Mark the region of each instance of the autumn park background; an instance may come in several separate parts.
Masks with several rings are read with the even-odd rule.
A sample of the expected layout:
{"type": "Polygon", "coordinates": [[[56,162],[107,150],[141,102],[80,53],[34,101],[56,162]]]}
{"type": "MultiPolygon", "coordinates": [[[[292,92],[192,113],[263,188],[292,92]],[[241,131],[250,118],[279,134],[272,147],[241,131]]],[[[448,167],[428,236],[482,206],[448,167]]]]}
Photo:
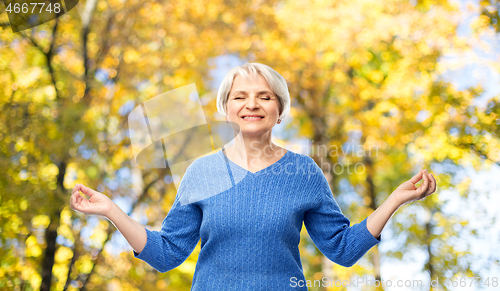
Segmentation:
{"type": "MultiPolygon", "coordinates": [[[[13,34],[3,4],[0,8],[0,290],[189,290],[200,245],[181,266],[163,274],[133,256],[131,247],[106,219],[73,212],[68,205],[72,187],[78,182],[103,192],[139,222],[158,230],[177,193],[168,169],[141,169],[134,165],[127,130],[127,114],[143,101],[170,90],[195,82],[207,119],[224,120],[216,111],[215,100],[218,84],[230,67],[248,62],[265,63],[281,73],[288,82],[293,107],[289,116],[276,129],[276,143],[292,149],[306,143],[347,149],[325,160],[331,165],[362,164],[364,171],[324,171],[339,205],[352,223],[361,222],[400,184],[424,167],[434,174],[439,185],[436,193],[424,200],[401,207],[382,232],[382,242],[371,250],[354,266],[348,269],[330,262],[315,248],[303,227],[300,247],[306,279],[365,277],[375,279],[422,279],[474,277],[500,277],[498,211],[500,188],[500,51],[499,0],[458,1],[434,0],[349,0],[227,1],[223,0],[157,1],[83,0],[67,14],[34,28],[13,34]],[[352,155],[348,147],[377,148],[376,154],[352,155]]],[[[393,288],[372,287],[363,290],[397,290],[393,288]]],[[[450,285],[432,290],[459,290],[450,285]]],[[[309,290],[335,290],[316,286],[309,290]]],[[[425,287],[399,290],[430,290],[425,287]]]]}

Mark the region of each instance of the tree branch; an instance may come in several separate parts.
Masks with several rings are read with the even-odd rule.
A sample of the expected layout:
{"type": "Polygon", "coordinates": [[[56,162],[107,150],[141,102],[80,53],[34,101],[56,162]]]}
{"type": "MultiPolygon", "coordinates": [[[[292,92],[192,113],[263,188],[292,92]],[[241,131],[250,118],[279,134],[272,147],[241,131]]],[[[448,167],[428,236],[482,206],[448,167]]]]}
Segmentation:
{"type": "Polygon", "coordinates": [[[82,50],[84,70],[84,80],[85,84],[84,99],[87,103],[90,103],[88,99],[88,95],[90,91],[91,86],[90,85],[90,68],[88,50],[87,43],[88,35],[90,31],[90,23],[92,19],[94,10],[97,2],[97,0],[88,0],[85,4],[83,11],[81,14],[82,24],[82,50]]]}
{"type": "Polygon", "coordinates": [[[30,36],[21,31],[22,32],[19,32],[22,36],[30,41],[34,47],[35,47],[39,50],[44,54],[46,54],[45,52],[37,42],[30,36]]]}

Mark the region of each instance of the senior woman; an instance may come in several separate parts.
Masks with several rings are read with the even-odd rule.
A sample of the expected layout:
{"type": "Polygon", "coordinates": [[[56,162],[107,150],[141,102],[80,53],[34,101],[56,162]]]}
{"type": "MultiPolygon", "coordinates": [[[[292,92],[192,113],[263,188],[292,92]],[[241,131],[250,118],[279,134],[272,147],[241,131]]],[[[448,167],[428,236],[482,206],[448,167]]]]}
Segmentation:
{"type": "Polygon", "coordinates": [[[426,197],[436,190],[436,179],[424,169],[397,188],[381,206],[360,223],[351,226],[339,207],[321,170],[310,157],[287,150],[272,143],[271,138],[274,125],[280,123],[290,110],[290,99],[285,78],[268,66],[256,63],[248,63],[231,69],[223,80],[217,95],[217,108],[230,124],[239,128],[232,147],[196,159],[188,168],[181,181],[173,206],[164,220],[160,231],[150,231],[128,216],[105,195],[79,184],[74,187],[70,202],[72,209],[85,213],[104,216],[112,222],[127,240],[133,249],[134,256],[145,261],[158,271],[165,272],[178,267],[191,253],[201,238],[201,248],[192,283],[192,290],[307,290],[299,253],[300,232],[303,224],[317,247],[325,256],[334,262],[347,267],[352,266],[372,247],[380,242],[380,233],[394,212],[402,205],[426,197]],[[194,198],[199,192],[211,192],[200,199],[188,199],[190,203],[180,203],[183,194],[194,198]],[[90,196],[90,201],[79,195],[79,191],[90,196]],[[417,188],[414,184],[423,179],[423,183],[417,188]],[[228,183],[231,187],[219,187],[228,183]]]}

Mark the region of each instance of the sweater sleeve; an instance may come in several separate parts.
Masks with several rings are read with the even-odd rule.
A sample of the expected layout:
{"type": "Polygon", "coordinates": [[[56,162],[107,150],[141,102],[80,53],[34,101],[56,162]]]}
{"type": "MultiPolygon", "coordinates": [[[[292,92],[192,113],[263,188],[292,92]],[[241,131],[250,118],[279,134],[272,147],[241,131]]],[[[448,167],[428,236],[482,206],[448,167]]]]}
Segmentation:
{"type": "Polygon", "coordinates": [[[200,238],[199,231],[202,219],[202,212],[198,205],[192,204],[181,205],[179,198],[183,195],[190,189],[189,185],[192,179],[189,179],[189,168],[182,179],[174,202],[172,207],[162,223],[161,230],[157,231],[153,231],[146,229],[147,235],[147,241],[143,250],[139,253],[133,252],[135,257],[140,259],[146,262],[159,272],[166,272],[173,269],[183,263],[192,252],[196,246],[200,238]]]}
{"type": "Polygon", "coordinates": [[[350,221],[342,212],[334,198],[330,188],[326,179],[322,173],[319,174],[322,176],[318,190],[319,192],[315,206],[304,213],[304,223],[309,235],[319,250],[328,258],[332,261],[345,267],[349,267],[355,264],[368,250],[381,241],[381,237],[375,238],[368,230],[366,226],[367,217],[362,222],[350,226],[350,221]]]}

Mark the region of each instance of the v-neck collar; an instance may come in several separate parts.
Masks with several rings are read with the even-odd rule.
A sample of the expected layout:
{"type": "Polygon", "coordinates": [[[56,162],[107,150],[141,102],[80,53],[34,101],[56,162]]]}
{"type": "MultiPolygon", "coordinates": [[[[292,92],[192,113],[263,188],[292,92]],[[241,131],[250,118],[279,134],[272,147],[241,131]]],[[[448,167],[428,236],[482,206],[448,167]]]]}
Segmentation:
{"type": "Polygon", "coordinates": [[[248,170],[231,161],[224,153],[225,148],[223,148],[219,151],[219,155],[228,163],[233,166],[230,168],[232,168],[243,173],[247,175],[256,176],[270,172],[271,172],[280,166],[287,160],[291,157],[292,154],[289,149],[279,160],[268,166],[267,167],[256,172],[255,173],[248,170]]]}

